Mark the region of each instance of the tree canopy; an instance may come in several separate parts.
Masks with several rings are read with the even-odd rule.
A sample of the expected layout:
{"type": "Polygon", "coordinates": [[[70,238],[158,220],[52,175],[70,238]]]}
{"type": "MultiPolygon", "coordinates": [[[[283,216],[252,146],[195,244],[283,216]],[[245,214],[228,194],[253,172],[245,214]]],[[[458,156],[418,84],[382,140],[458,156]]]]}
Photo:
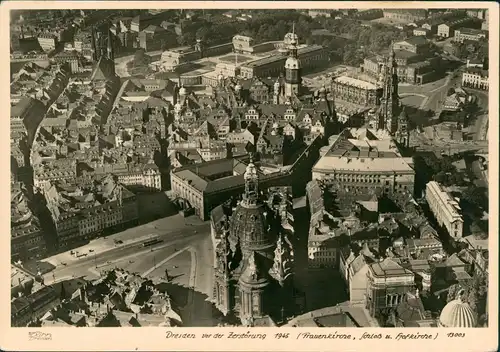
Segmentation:
{"type": "Polygon", "coordinates": [[[360,21],[347,18],[340,19],[328,18],[312,18],[295,10],[260,11],[256,10],[252,12],[252,17],[244,21],[224,22],[220,23],[214,20],[204,19],[199,19],[196,25],[186,26],[178,39],[180,45],[190,45],[197,39],[201,39],[208,45],[214,45],[229,41],[236,33],[252,37],[256,43],[269,41],[282,40],[286,33],[291,32],[293,25],[301,43],[322,45],[330,51],[331,56],[346,64],[356,66],[363,62],[364,57],[388,51],[391,42],[407,38],[410,34],[393,27],[375,23],[365,25],[360,21]],[[313,32],[323,29],[322,33],[313,32]]]}
{"type": "Polygon", "coordinates": [[[480,209],[488,209],[488,190],[484,187],[479,187],[475,185],[471,185],[462,192],[462,198],[470,204],[475,206],[480,209]]]}

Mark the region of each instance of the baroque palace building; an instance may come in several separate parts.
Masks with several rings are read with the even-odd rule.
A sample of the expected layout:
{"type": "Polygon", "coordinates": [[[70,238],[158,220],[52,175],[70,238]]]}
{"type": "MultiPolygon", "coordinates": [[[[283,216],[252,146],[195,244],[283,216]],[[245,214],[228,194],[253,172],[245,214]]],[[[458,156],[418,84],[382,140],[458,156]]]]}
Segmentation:
{"type": "Polygon", "coordinates": [[[291,226],[288,187],[278,187],[267,192],[266,197],[259,189],[259,172],[251,159],[244,174],[245,188],[243,198],[234,210],[225,209],[225,215],[219,220],[215,258],[215,299],[217,308],[225,314],[234,313],[239,316],[243,325],[250,326],[275,325],[274,321],[283,319],[293,311],[293,249],[292,245],[293,225],[291,226]]]}

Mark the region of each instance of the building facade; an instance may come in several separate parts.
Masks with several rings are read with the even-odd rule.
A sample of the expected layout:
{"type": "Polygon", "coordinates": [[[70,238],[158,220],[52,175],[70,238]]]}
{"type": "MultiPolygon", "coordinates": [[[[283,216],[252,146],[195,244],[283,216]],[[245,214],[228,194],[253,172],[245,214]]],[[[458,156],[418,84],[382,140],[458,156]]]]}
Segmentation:
{"type": "Polygon", "coordinates": [[[411,22],[416,22],[427,18],[427,10],[421,9],[383,9],[383,17],[400,21],[411,22]]]}
{"type": "Polygon", "coordinates": [[[426,185],[426,199],[432,212],[436,218],[439,225],[445,227],[451,237],[456,239],[462,237],[463,227],[463,219],[461,213],[460,215],[461,210],[457,201],[447,192],[446,192],[438,182],[432,181],[426,185]]]}
{"type": "Polygon", "coordinates": [[[336,98],[345,101],[366,106],[375,106],[380,104],[380,99],[383,93],[383,89],[374,84],[369,82],[346,76],[341,76],[332,80],[332,85],[331,90],[336,98]]]}
{"type": "Polygon", "coordinates": [[[410,271],[404,268],[391,258],[387,258],[382,261],[376,262],[369,265],[367,275],[367,285],[365,301],[365,307],[369,312],[372,317],[378,317],[383,312],[388,310],[397,308],[403,301],[408,293],[414,289],[414,274],[410,271]]]}
{"type": "Polygon", "coordinates": [[[489,79],[488,70],[486,70],[475,68],[469,68],[467,71],[462,73],[462,87],[468,87],[476,89],[489,90],[489,79]]]}
{"type": "Polygon", "coordinates": [[[479,41],[482,39],[486,39],[487,35],[485,31],[477,29],[465,28],[459,28],[454,31],[454,41],[457,42],[462,43],[465,41],[479,41]]]}

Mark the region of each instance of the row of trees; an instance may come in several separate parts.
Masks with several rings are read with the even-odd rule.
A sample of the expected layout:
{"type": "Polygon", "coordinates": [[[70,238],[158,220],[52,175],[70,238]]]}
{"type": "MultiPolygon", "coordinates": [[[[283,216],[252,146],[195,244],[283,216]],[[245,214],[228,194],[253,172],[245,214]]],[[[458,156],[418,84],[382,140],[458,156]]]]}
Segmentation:
{"type": "Polygon", "coordinates": [[[419,156],[419,162],[423,162],[424,169],[419,170],[427,175],[425,175],[429,180],[433,180],[442,184],[446,186],[453,186],[451,185],[463,186],[467,184],[464,173],[459,172],[453,163],[455,161],[452,157],[448,156],[441,158],[437,158],[429,155],[419,156]]]}

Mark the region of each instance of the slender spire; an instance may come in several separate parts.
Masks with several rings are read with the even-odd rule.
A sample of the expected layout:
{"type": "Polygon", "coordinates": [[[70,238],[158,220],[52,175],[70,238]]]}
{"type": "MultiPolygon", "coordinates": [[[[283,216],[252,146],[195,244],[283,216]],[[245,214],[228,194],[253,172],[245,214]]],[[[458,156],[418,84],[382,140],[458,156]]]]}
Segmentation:
{"type": "Polygon", "coordinates": [[[248,205],[253,205],[257,204],[258,200],[258,182],[259,182],[257,169],[253,161],[253,155],[251,152],[249,163],[244,174],[245,186],[244,203],[248,205]]]}

